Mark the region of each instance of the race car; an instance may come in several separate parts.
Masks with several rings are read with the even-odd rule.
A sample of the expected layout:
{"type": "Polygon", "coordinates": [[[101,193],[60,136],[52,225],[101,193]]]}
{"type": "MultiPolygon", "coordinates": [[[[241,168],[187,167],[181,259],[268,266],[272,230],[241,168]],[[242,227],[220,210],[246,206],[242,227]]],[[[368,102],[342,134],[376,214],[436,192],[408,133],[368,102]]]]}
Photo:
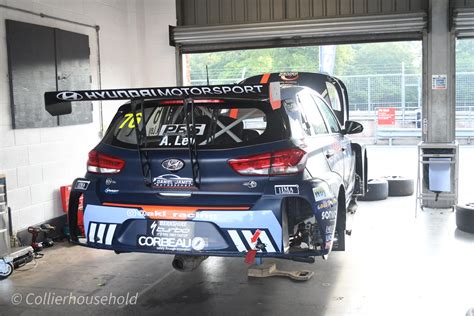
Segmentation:
{"type": "Polygon", "coordinates": [[[324,74],[291,72],[287,73],[269,73],[249,78],[238,84],[230,85],[45,92],[46,110],[53,115],[63,115],[71,112],[71,102],[128,99],[118,110],[102,140],[89,154],[86,176],[74,180],[69,205],[69,220],[71,241],[88,247],[112,250],[118,253],[141,252],[176,255],[172,267],[182,271],[194,270],[207,256],[244,257],[249,264],[256,258],[272,257],[312,263],[316,255],[326,258],[332,250],[344,250],[346,234],[350,233],[349,218],[357,210],[356,198],[366,192],[367,158],[364,147],[351,141],[347,135],[361,132],[364,126],[349,119],[347,90],[340,79],[324,74]],[[82,194],[84,198],[84,236],[80,236],[77,224],[78,201],[82,194]]]}

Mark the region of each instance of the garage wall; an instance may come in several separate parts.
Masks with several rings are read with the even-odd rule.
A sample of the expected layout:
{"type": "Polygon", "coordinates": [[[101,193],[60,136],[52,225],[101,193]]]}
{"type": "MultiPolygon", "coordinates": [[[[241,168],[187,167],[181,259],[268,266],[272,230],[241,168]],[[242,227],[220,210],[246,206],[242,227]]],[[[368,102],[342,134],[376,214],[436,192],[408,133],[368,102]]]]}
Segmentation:
{"type": "Polygon", "coordinates": [[[428,9],[428,0],[177,0],[178,8],[178,20],[180,26],[195,25],[201,26],[239,23],[266,22],[312,18],[330,17],[388,13],[395,13],[426,10],[428,9]]]}
{"type": "MultiPolygon", "coordinates": [[[[20,230],[27,227],[62,215],[59,187],[71,183],[74,178],[84,175],[87,154],[99,140],[99,105],[94,103],[93,123],[77,126],[12,130],[9,98],[5,19],[9,19],[48,26],[88,35],[90,40],[91,57],[92,87],[98,87],[97,48],[95,29],[40,17],[0,7],[0,173],[6,174],[7,178],[9,205],[12,209],[12,219],[14,230],[20,230]]],[[[72,1],[58,0],[0,0],[0,4],[54,16],[78,22],[100,26],[100,39],[102,78],[102,88],[174,85],[176,81],[174,48],[170,47],[168,41],[168,24],[176,25],[175,0],[76,0],[72,1]]],[[[120,103],[103,102],[104,120],[106,126],[120,103]]]]}

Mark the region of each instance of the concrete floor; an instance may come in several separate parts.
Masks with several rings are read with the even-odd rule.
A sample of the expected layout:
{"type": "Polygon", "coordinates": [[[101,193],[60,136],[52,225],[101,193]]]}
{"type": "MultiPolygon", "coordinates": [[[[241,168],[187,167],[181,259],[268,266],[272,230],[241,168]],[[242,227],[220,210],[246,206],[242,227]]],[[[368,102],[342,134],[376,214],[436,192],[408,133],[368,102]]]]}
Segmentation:
{"type": "MultiPolygon", "coordinates": [[[[355,221],[353,234],[349,239],[346,252],[332,253],[327,261],[318,258],[314,265],[276,260],[280,269],[307,269],[315,272],[314,278],[306,282],[297,282],[278,277],[263,279],[248,278],[243,259],[209,258],[198,270],[186,274],[171,269],[171,256],[143,254],[120,254],[62,244],[44,251],[45,257],[17,271],[9,279],[0,281],[0,315],[79,314],[194,315],[392,315],[465,315],[467,310],[474,307],[474,250],[474,236],[457,230],[455,224],[455,214],[450,211],[420,211],[415,219],[415,197],[388,198],[379,202],[361,202],[355,221]],[[136,304],[125,306],[80,305],[76,304],[54,305],[54,297],[76,296],[101,297],[138,296],[136,304]],[[21,294],[21,304],[13,305],[10,300],[19,298],[21,294]]],[[[397,148],[371,147],[371,175],[411,175],[411,167],[416,174],[416,162],[413,167],[399,163],[398,169],[393,166],[392,161],[416,161],[416,147],[397,148]]]]}

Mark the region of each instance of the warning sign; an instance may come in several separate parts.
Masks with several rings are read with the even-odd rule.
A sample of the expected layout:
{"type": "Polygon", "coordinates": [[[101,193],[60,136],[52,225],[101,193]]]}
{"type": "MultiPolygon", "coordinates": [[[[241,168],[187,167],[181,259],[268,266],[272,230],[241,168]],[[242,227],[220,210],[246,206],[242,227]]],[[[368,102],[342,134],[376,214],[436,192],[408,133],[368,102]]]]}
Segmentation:
{"type": "Polygon", "coordinates": [[[396,115],[396,113],[395,108],[379,108],[377,112],[377,124],[380,125],[395,125],[396,115]]]}
{"type": "Polygon", "coordinates": [[[435,75],[432,75],[432,89],[435,90],[443,90],[447,89],[447,75],[443,74],[439,74],[435,75]]]}

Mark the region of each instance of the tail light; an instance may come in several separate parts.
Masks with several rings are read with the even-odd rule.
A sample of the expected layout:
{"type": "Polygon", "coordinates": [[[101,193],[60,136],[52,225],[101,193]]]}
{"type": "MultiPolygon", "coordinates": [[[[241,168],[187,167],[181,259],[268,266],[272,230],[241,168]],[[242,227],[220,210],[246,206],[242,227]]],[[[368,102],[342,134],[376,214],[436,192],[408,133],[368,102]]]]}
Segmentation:
{"type": "Polygon", "coordinates": [[[101,153],[94,150],[89,152],[89,158],[87,164],[87,168],[88,172],[97,173],[119,173],[123,168],[125,164],[125,161],[121,159],[107,155],[101,153]]]}
{"type": "Polygon", "coordinates": [[[269,176],[278,175],[287,175],[299,173],[304,170],[306,161],[306,152],[298,148],[292,148],[269,153],[260,154],[229,160],[229,164],[233,169],[233,170],[242,175],[271,175],[269,176]]]}

